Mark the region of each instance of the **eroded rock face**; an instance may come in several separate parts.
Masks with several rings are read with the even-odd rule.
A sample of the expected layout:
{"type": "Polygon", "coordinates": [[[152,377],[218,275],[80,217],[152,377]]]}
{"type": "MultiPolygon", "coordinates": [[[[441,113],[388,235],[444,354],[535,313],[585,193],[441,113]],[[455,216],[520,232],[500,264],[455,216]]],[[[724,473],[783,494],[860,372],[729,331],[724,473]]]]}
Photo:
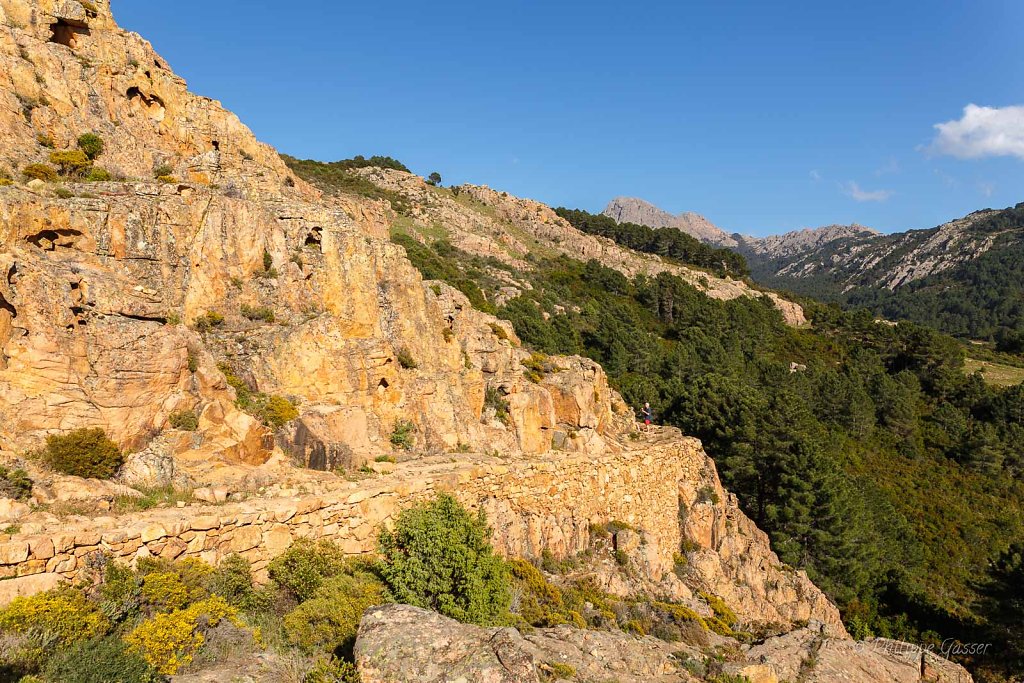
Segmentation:
{"type": "MultiPolygon", "coordinates": [[[[276,441],[301,464],[318,468],[351,467],[392,449],[390,436],[400,423],[410,422],[416,451],[441,452],[483,448],[545,453],[560,432],[559,448],[603,443],[610,392],[600,370],[565,369],[588,384],[591,401],[557,381],[547,388],[522,378],[523,351],[514,338],[499,339],[494,330],[508,325],[482,315],[455,315],[450,292],[425,287],[402,251],[388,240],[389,212],[381,202],[343,197],[317,203],[319,193],[293,177],[278,157],[218,103],[193,95],[143,39],[116,27],[107,6],[42,0],[4,0],[0,5],[10,30],[1,34],[0,126],[5,132],[5,162],[15,174],[28,163],[46,162],[52,148],[73,148],[78,135],[95,131],[106,143],[96,165],[137,178],[152,179],[154,166],[167,165],[174,182],[64,183],[77,197],[59,198],[46,183],[0,188],[0,450],[17,453],[38,446],[48,433],[98,425],[128,451],[141,450],[166,427],[172,413],[189,410],[200,416],[197,437],[172,452],[193,462],[199,455],[258,466],[276,447],[271,432],[234,406],[236,393],[218,367],[226,363],[250,390],[291,398],[303,416],[276,441]],[[482,421],[486,386],[500,382],[510,408],[505,423],[482,421]]],[[[128,474],[138,479],[167,478],[136,457],[128,474]]]]}

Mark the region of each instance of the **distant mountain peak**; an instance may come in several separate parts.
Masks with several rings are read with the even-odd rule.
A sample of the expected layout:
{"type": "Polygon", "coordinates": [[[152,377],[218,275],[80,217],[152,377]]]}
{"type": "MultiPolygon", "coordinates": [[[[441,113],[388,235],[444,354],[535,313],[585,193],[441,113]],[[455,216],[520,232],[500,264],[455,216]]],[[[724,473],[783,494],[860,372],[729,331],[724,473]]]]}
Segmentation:
{"type": "Polygon", "coordinates": [[[690,235],[703,242],[722,247],[734,247],[738,244],[736,240],[703,216],[694,212],[685,212],[674,215],[643,199],[631,197],[615,197],[604,209],[603,214],[619,222],[630,222],[655,228],[668,227],[675,228],[690,235]]]}

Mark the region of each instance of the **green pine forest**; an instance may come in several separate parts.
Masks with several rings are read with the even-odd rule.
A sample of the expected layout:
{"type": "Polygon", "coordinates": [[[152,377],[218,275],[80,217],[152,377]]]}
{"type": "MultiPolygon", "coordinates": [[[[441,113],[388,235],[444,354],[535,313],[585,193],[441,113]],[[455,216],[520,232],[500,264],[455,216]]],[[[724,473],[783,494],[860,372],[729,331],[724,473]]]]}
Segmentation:
{"type": "MultiPolygon", "coordinates": [[[[531,269],[520,272],[497,260],[464,253],[442,238],[422,241],[399,229],[392,234],[427,279],[443,280],[464,292],[476,306],[511,321],[524,344],[540,353],[585,355],[603,364],[612,383],[634,408],[650,400],[657,420],[700,438],[747,514],[767,533],[783,562],[802,569],[838,604],[854,637],[884,636],[939,645],[944,638],[995,643],[999,655],[971,663],[980,679],[994,681],[1024,665],[1024,385],[1000,389],[964,372],[964,346],[953,338],[916,323],[879,324],[867,309],[851,310],[804,300],[810,328],[787,327],[776,309],[764,299],[713,300],[672,274],[631,279],[598,263],[530,255],[531,269]],[[506,283],[494,275],[502,269],[533,287],[496,309],[491,294],[506,283]],[[807,368],[791,372],[791,362],[807,368]]],[[[617,239],[648,252],[646,235],[628,227],[617,239]]],[[[694,251],[700,266],[711,266],[706,253],[694,251]]],[[[689,256],[682,248],[666,256],[683,261],[689,256]]],[[[607,229],[592,221],[588,233],[607,229]]]]}

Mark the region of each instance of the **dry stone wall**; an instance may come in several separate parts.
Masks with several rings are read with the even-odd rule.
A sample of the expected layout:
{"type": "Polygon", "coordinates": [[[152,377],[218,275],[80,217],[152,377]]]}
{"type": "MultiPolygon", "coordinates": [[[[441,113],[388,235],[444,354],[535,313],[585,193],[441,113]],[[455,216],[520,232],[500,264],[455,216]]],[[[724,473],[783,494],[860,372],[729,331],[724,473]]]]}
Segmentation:
{"type": "Polygon", "coordinates": [[[360,482],[341,482],[325,494],[274,499],[260,499],[222,506],[161,510],[130,517],[104,517],[69,525],[61,532],[34,536],[15,536],[0,546],[0,602],[54,586],[60,581],[88,577],[98,553],[128,563],[150,556],[173,558],[196,557],[214,565],[229,554],[238,553],[250,560],[259,578],[266,578],[267,563],[298,538],[331,539],[352,555],[373,552],[377,531],[405,507],[441,491],[451,492],[470,507],[484,507],[493,528],[496,546],[507,555],[538,557],[545,548],[562,557],[588,548],[591,525],[617,520],[634,527],[643,538],[644,570],[651,581],[677,580],[671,570],[683,533],[698,547],[692,581],[696,589],[745,585],[726,595],[743,620],[784,624],[813,618],[842,633],[838,612],[802,573],[783,568],[760,533],[726,543],[719,532],[701,536],[699,522],[679,523],[692,512],[713,524],[728,525],[741,535],[750,531],[727,520],[743,516],[719,485],[714,467],[697,441],[670,433],[661,441],[601,455],[553,452],[541,459],[520,456],[512,459],[484,456],[435,457],[397,466],[393,473],[360,482]],[[695,501],[694,490],[708,486],[716,487],[724,497],[715,504],[695,501]]]}

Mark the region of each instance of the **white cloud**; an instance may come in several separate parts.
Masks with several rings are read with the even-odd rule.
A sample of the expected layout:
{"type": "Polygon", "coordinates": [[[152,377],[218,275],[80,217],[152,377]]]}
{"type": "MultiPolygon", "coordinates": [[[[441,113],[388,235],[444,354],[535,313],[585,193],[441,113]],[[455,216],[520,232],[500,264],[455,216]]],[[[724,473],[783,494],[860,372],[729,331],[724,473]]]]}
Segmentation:
{"type": "Polygon", "coordinates": [[[816,170],[811,170],[809,174],[810,178],[815,182],[819,182],[822,178],[820,172],[816,170]]]}
{"type": "Polygon", "coordinates": [[[854,181],[850,181],[840,186],[845,194],[859,202],[883,202],[890,198],[894,193],[890,190],[878,190],[870,191],[862,189],[858,183],[854,181]]]}
{"type": "Polygon", "coordinates": [[[1009,106],[1000,108],[986,107],[969,104],[964,109],[962,119],[937,124],[933,127],[939,132],[927,150],[934,153],[948,155],[963,159],[971,159],[995,156],[1015,156],[1024,160],[1024,106],[1009,106]]]}

